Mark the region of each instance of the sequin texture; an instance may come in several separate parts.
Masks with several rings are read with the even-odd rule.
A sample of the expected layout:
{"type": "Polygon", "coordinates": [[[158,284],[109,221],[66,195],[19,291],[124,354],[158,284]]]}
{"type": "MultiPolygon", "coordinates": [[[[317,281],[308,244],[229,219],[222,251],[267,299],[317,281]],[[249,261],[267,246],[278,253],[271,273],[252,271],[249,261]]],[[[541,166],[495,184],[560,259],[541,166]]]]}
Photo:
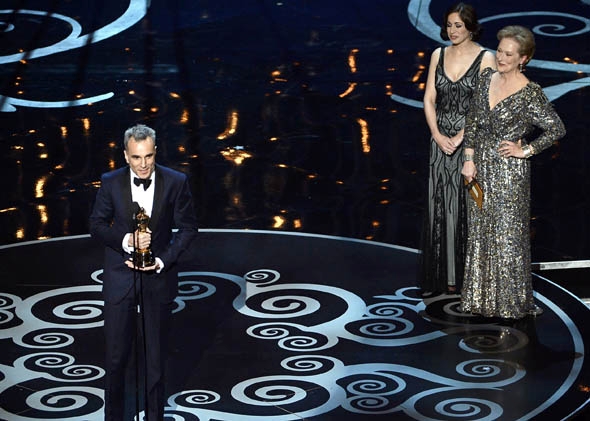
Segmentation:
{"type": "Polygon", "coordinates": [[[482,74],[467,117],[464,139],[465,147],[473,148],[478,180],[484,190],[484,202],[481,210],[476,207],[474,201],[469,201],[468,216],[469,220],[464,285],[462,290],[461,307],[463,311],[489,316],[508,318],[522,318],[534,309],[534,303],[531,274],[530,234],[530,160],[512,157],[504,158],[497,153],[500,142],[505,140],[516,141],[520,139],[533,147],[536,154],[549,147],[565,134],[564,125],[538,84],[530,82],[522,89],[506,98],[491,109],[489,105],[489,89],[493,69],[486,69],[482,74]],[[541,133],[536,139],[531,139],[535,127],[541,129],[541,133]]]}

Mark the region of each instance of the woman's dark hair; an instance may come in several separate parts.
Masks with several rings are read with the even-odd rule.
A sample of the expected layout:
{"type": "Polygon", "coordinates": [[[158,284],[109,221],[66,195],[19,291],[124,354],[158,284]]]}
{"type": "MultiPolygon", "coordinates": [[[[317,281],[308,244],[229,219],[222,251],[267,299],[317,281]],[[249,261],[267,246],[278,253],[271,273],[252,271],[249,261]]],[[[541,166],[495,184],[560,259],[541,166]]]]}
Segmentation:
{"type": "Polygon", "coordinates": [[[481,36],[482,28],[478,21],[476,12],[473,6],[462,2],[460,2],[452,6],[445,12],[441,28],[440,37],[447,42],[449,39],[447,31],[447,23],[449,15],[453,13],[458,13],[459,17],[464,23],[466,28],[471,34],[471,39],[474,41],[478,41],[481,36]]]}

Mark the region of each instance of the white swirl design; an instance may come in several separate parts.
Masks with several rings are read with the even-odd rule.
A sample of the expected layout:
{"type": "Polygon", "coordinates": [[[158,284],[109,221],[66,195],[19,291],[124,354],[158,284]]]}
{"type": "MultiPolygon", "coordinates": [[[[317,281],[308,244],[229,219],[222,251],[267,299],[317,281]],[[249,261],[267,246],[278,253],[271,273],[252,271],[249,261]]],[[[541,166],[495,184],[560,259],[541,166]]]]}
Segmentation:
{"type": "Polygon", "coordinates": [[[520,20],[528,16],[541,16],[562,17],[571,19],[580,22],[583,26],[582,28],[574,31],[568,31],[564,25],[555,23],[539,24],[535,25],[532,29],[535,34],[551,37],[569,37],[578,36],[590,31],[590,19],[580,16],[574,15],[567,13],[535,11],[529,11],[525,12],[521,12],[501,14],[481,19],[480,22],[484,23],[489,21],[501,19],[516,18],[520,20]],[[554,29],[548,32],[548,28],[554,29]]]}
{"type": "MultiPolygon", "coordinates": [[[[70,32],[65,38],[52,45],[18,53],[0,56],[0,65],[19,61],[24,59],[29,60],[61,53],[86,46],[93,43],[97,43],[119,34],[139,22],[141,18],[145,16],[149,2],[142,0],[129,0],[129,5],[124,13],[112,22],[96,30],[83,35],[81,25],[74,19],[61,14],[44,11],[23,9],[15,10],[8,9],[0,10],[0,15],[11,15],[15,14],[27,16],[35,16],[50,17],[61,21],[70,27],[70,32]]],[[[88,105],[114,97],[114,92],[109,92],[84,98],[56,101],[38,101],[4,96],[0,94],[0,112],[15,112],[17,106],[41,108],[60,108],[88,105]]],[[[8,33],[14,29],[14,25],[7,24],[4,32],[8,33]]]]}
{"type": "Polygon", "coordinates": [[[392,305],[392,303],[381,303],[369,306],[368,307],[368,312],[377,316],[382,316],[399,317],[403,316],[403,309],[392,305]]]}
{"type": "Polygon", "coordinates": [[[21,301],[20,297],[15,296],[10,294],[0,293],[0,309],[5,310],[7,310],[14,309],[21,301]]]}
{"type": "Polygon", "coordinates": [[[175,408],[180,407],[185,407],[185,408],[202,406],[221,401],[221,397],[218,393],[206,390],[190,390],[188,391],[184,391],[180,393],[172,395],[169,399],[170,406],[175,408]]]}
{"type": "Polygon", "coordinates": [[[498,420],[504,412],[501,406],[493,402],[474,398],[457,398],[443,401],[435,407],[436,412],[442,416],[447,417],[459,418],[472,417],[477,417],[476,420],[487,421],[498,420]],[[488,412],[487,416],[483,414],[485,408],[488,412]]]}
{"type": "Polygon", "coordinates": [[[27,371],[31,374],[35,371],[40,370],[45,373],[43,377],[49,378],[56,381],[70,382],[89,381],[98,379],[104,376],[104,370],[98,367],[89,365],[74,365],[75,360],[73,356],[63,353],[38,353],[24,356],[18,359],[14,362],[14,366],[27,371]]]}
{"type": "Polygon", "coordinates": [[[397,320],[393,321],[374,321],[365,323],[359,330],[362,333],[370,337],[388,337],[404,335],[410,333],[413,329],[414,325],[407,320],[397,320]],[[403,328],[398,328],[400,324],[403,328]]]}
{"type": "Polygon", "coordinates": [[[185,278],[194,277],[195,273],[189,272],[179,273],[178,294],[175,299],[176,309],[173,310],[173,314],[179,312],[186,308],[187,301],[203,299],[211,296],[215,294],[216,290],[215,286],[209,283],[197,280],[185,280],[185,278]]]}
{"type": "MultiPolygon", "coordinates": [[[[208,320],[192,319],[192,311],[198,309],[203,299],[225,298],[215,303],[216,311],[232,318],[230,346],[242,341],[257,342],[263,354],[277,359],[275,365],[265,363],[263,375],[257,373],[257,364],[252,364],[252,370],[239,370],[239,375],[219,367],[204,367],[210,375],[228,377],[221,392],[207,384],[194,385],[167,398],[166,417],[173,420],[280,421],[321,417],[337,411],[359,416],[383,415],[424,420],[449,419],[496,419],[509,416],[501,394],[521,391],[535,381],[538,374],[510,360],[510,353],[530,345],[535,333],[525,329],[478,322],[455,310],[458,298],[445,296],[424,300],[418,297],[416,288],[404,288],[385,295],[363,298],[350,290],[319,283],[290,283],[287,276],[273,269],[260,269],[241,275],[218,272],[179,272],[179,299],[174,317],[188,316],[187,322],[210,328],[208,320]],[[414,352],[424,353],[425,346],[437,350],[416,363],[414,352]]],[[[98,421],[102,419],[103,393],[87,384],[103,381],[104,368],[87,363],[84,351],[74,358],[80,345],[76,331],[83,328],[84,339],[94,334],[102,336],[101,303],[99,299],[101,270],[89,274],[87,285],[49,290],[24,298],[4,293],[0,294],[0,314],[11,314],[0,325],[0,339],[19,348],[19,357],[10,363],[0,362],[0,397],[9,404],[16,395],[36,412],[35,420],[64,419],[98,421]],[[23,392],[35,380],[42,380],[43,390],[23,392]]],[[[523,413],[513,418],[530,419],[558,401],[574,385],[583,367],[584,341],[579,330],[565,312],[537,292],[535,296],[545,308],[544,317],[553,317],[581,357],[560,362],[563,376],[543,400],[522,408],[523,413]]],[[[31,421],[14,406],[2,404],[0,419],[31,421]]],[[[232,360],[227,359],[230,368],[243,364],[242,355],[232,360]]]]}
{"type": "Polygon", "coordinates": [[[319,310],[321,306],[317,300],[311,298],[291,295],[284,295],[279,297],[275,297],[265,300],[261,305],[262,309],[270,313],[287,315],[291,317],[298,317],[311,314],[319,310]]]}
{"type": "Polygon", "coordinates": [[[379,413],[388,413],[384,410],[391,406],[391,402],[387,398],[382,396],[368,395],[358,395],[349,399],[345,407],[351,412],[368,413],[378,414],[379,413]]]}
{"type": "Polygon", "coordinates": [[[308,395],[308,390],[317,385],[307,383],[299,377],[279,377],[275,376],[249,380],[238,384],[232,389],[232,396],[237,400],[248,405],[273,407],[279,405],[284,406],[303,401],[308,395]]]}
{"type": "Polygon", "coordinates": [[[271,284],[276,282],[280,279],[280,275],[278,271],[267,269],[257,269],[259,270],[250,271],[244,275],[244,280],[251,283],[256,284],[261,284],[266,285],[271,284]]]}
{"type": "MultiPolygon", "coordinates": [[[[44,332],[40,334],[34,335],[32,343],[28,343],[29,347],[34,348],[62,348],[69,345],[73,344],[74,338],[72,335],[61,332],[44,332]]],[[[21,345],[25,346],[27,344],[26,339],[29,336],[25,335],[22,339],[21,345]]]]}
{"type": "Polygon", "coordinates": [[[269,339],[278,340],[278,344],[280,348],[291,351],[318,351],[328,349],[332,347],[338,342],[338,338],[331,338],[319,333],[308,333],[303,336],[302,332],[305,328],[301,326],[293,324],[285,324],[265,323],[253,326],[247,330],[248,335],[261,339],[269,339]]]}
{"type": "Polygon", "coordinates": [[[475,377],[479,378],[496,377],[503,373],[502,368],[498,365],[504,365],[513,369],[517,378],[521,378],[525,374],[524,370],[517,367],[513,364],[506,362],[503,360],[490,360],[481,359],[477,360],[472,360],[463,362],[457,366],[457,371],[458,373],[468,377],[475,377]]]}
{"type": "MultiPolygon", "coordinates": [[[[74,341],[72,335],[56,331],[65,329],[76,330],[98,327],[102,326],[102,300],[80,299],[64,303],[70,296],[77,296],[88,295],[100,297],[101,286],[90,285],[88,286],[63,288],[43,292],[29,297],[21,302],[15,309],[15,314],[22,323],[10,330],[10,337],[15,344],[30,348],[59,348],[69,345],[74,341]],[[35,310],[38,308],[43,308],[48,305],[52,306],[50,313],[35,310]],[[49,313],[56,316],[56,320],[44,320],[49,313]],[[34,332],[32,343],[26,339],[34,332]],[[63,303],[51,304],[57,299],[63,303]],[[44,316],[36,316],[40,313],[44,316]]],[[[0,339],[2,336],[6,332],[0,331],[0,339]]]]}
{"type": "MultiPolygon", "coordinates": [[[[524,18],[539,16],[566,19],[579,23],[581,28],[569,30],[561,23],[544,23],[534,25],[532,29],[537,35],[547,37],[562,37],[562,38],[579,36],[590,31],[590,19],[582,16],[552,11],[521,11],[480,18],[480,24],[495,20],[506,20],[517,17],[521,23],[524,18]]],[[[537,57],[529,62],[527,66],[570,73],[574,75],[574,80],[566,80],[562,83],[542,88],[551,102],[572,91],[590,86],[590,77],[579,78],[578,74],[590,74],[590,64],[542,60],[537,57]]],[[[410,23],[420,32],[440,44],[444,43],[439,34],[439,23],[432,18],[429,13],[431,0],[410,0],[407,11],[410,23]]],[[[392,94],[390,99],[405,105],[417,108],[423,108],[422,99],[418,100],[404,97],[397,94],[392,94]]],[[[495,49],[495,46],[483,46],[489,49],[495,49]]]]}
{"type": "Polygon", "coordinates": [[[56,306],[54,309],[53,314],[63,319],[82,320],[94,319],[102,316],[102,311],[103,301],[83,301],[79,302],[72,302],[65,304],[56,306]]]}
{"type": "Polygon", "coordinates": [[[281,366],[286,369],[301,372],[307,372],[323,370],[325,371],[328,366],[332,367],[339,361],[328,356],[316,355],[302,355],[304,356],[290,357],[282,361],[281,366]]]}
{"type": "MultiPolygon", "coordinates": [[[[14,309],[17,307],[22,300],[19,297],[9,294],[0,293],[0,326],[8,324],[15,319],[14,309]]],[[[2,335],[0,331],[0,338],[2,338],[2,335]]]]}
{"type": "Polygon", "coordinates": [[[400,377],[391,375],[386,375],[383,373],[379,373],[383,378],[387,377],[387,381],[376,379],[365,379],[353,382],[350,383],[346,388],[349,393],[362,394],[380,394],[391,395],[405,390],[406,386],[406,382],[400,377]]]}
{"type": "Polygon", "coordinates": [[[101,277],[103,274],[104,270],[102,269],[98,270],[97,270],[92,273],[91,272],[90,278],[95,282],[102,285],[102,281],[101,277]]]}
{"type": "MultiPolygon", "coordinates": [[[[33,393],[27,397],[26,402],[29,407],[39,411],[58,413],[65,414],[69,411],[79,410],[89,405],[90,402],[102,396],[102,390],[88,387],[77,387],[75,388],[61,387],[54,388],[33,393]]],[[[94,415],[99,415],[97,411],[94,415]]],[[[91,416],[94,414],[88,414],[91,416]]]]}

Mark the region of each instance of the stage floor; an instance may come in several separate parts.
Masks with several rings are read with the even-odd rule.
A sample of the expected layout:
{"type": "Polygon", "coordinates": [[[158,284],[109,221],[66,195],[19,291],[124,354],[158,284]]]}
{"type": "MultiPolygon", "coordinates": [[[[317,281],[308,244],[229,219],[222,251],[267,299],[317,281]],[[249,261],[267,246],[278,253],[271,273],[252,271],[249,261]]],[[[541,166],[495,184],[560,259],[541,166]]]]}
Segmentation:
{"type": "MultiPolygon", "coordinates": [[[[577,298],[549,280],[536,276],[534,281],[536,301],[544,313],[514,322],[468,316],[457,311],[458,296],[442,295],[423,301],[415,287],[416,251],[399,246],[340,237],[285,232],[230,230],[204,230],[200,235],[196,252],[182,263],[170,345],[166,390],[169,419],[238,421],[243,420],[408,420],[575,419],[589,401],[590,365],[584,354],[590,345],[589,309],[577,298]]],[[[0,420],[102,420],[103,356],[101,281],[102,250],[87,235],[1,247],[0,320],[0,420]]],[[[130,412],[135,408],[134,389],[126,393],[130,412]]],[[[130,366],[129,375],[132,381],[134,368],[130,366]]]]}

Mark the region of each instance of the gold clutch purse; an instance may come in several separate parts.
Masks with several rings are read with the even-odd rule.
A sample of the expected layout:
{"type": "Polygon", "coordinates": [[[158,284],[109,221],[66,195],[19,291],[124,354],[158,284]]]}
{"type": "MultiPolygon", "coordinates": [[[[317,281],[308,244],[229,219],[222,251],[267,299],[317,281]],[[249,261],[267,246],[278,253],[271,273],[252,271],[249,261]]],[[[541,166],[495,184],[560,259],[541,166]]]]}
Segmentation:
{"type": "Polygon", "coordinates": [[[481,210],[483,202],[483,191],[480,185],[474,177],[470,183],[464,177],[464,183],[472,199],[476,202],[477,205],[481,210]]]}

